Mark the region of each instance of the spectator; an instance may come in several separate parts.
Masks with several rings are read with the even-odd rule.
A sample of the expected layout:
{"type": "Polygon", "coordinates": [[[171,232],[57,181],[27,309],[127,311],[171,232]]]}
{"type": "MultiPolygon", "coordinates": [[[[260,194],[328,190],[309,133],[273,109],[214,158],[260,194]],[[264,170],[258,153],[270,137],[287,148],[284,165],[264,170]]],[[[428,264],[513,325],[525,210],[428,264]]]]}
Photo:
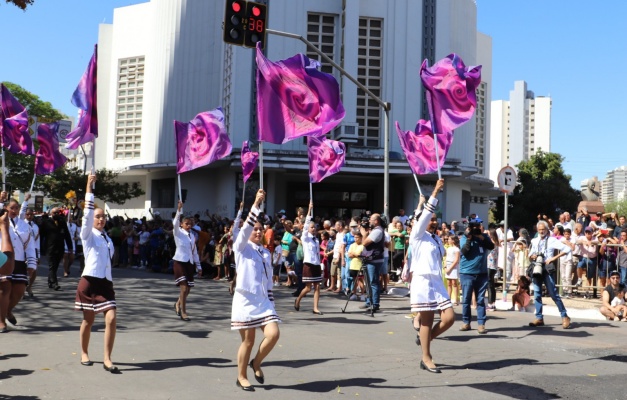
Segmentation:
{"type": "MultiPolygon", "coordinates": [[[[604,288],[602,295],[602,305],[600,309],[601,314],[605,316],[609,320],[617,320],[621,318],[625,318],[624,308],[619,306],[613,306],[612,304],[617,296],[622,292],[624,300],[625,285],[619,281],[620,276],[618,272],[614,271],[610,275],[610,284],[604,288]],[[624,312],[619,317],[620,311],[624,312]]],[[[617,304],[617,301],[613,304],[617,304]]]]}

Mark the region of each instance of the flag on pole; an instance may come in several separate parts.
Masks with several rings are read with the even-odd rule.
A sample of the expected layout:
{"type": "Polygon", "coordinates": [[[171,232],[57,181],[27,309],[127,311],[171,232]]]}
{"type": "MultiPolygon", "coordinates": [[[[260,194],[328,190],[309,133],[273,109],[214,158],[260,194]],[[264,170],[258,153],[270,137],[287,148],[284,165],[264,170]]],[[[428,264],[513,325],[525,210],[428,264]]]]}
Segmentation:
{"type": "Polygon", "coordinates": [[[40,145],[35,157],[35,175],[45,175],[49,174],[66,163],[67,159],[59,150],[58,127],[58,123],[53,123],[49,124],[41,123],[38,127],[38,134],[37,138],[40,145]]]}
{"type": "Polygon", "coordinates": [[[12,94],[4,84],[0,84],[0,101],[1,105],[0,112],[1,121],[0,128],[0,135],[1,145],[9,151],[16,154],[34,155],[34,147],[28,129],[28,116],[27,111],[12,94]]]}
{"type": "Polygon", "coordinates": [[[177,173],[189,171],[209,164],[230,154],[232,150],[232,145],[226,132],[226,128],[224,122],[224,115],[221,108],[217,108],[214,110],[200,113],[192,120],[188,123],[174,121],[177,153],[177,173]]]}
{"type": "Polygon", "coordinates": [[[83,75],[71,99],[71,103],[79,108],[79,120],[77,126],[73,131],[66,135],[66,149],[76,149],[81,145],[95,140],[98,136],[97,103],[97,45],[95,45],[93,54],[88,65],[87,69],[83,75]]]}
{"type": "Polygon", "coordinates": [[[241,156],[241,161],[243,172],[243,178],[244,184],[249,179],[257,165],[257,162],[259,157],[259,153],[251,151],[249,145],[249,141],[244,141],[242,145],[241,156]]]}
{"type": "Polygon", "coordinates": [[[333,75],[321,72],[317,68],[321,65],[318,61],[310,59],[303,54],[299,54],[288,59],[275,62],[268,60],[263,54],[258,44],[256,57],[257,67],[257,107],[259,140],[276,144],[281,144],[294,139],[305,136],[320,136],[324,135],[336,127],[346,115],[340,97],[339,84],[333,75]]]}
{"type": "Polygon", "coordinates": [[[418,121],[415,132],[401,130],[399,123],[395,124],[400,143],[411,169],[414,174],[421,175],[428,174],[437,171],[443,165],[450,147],[453,141],[453,132],[451,131],[442,134],[436,135],[435,139],[437,140],[440,157],[438,166],[436,159],[434,144],[434,135],[432,130],[430,121],[421,120],[418,121]]]}
{"type": "Polygon", "coordinates": [[[317,183],[321,181],[325,178],[339,172],[345,162],[345,155],[346,151],[344,143],[337,141],[327,139],[324,137],[315,137],[311,136],[307,138],[308,142],[308,151],[309,167],[310,183],[317,183]]]}
{"type": "Polygon", "coordinates": [[[466,67],[459,55],[452,53],[429,68],[427,59],[423,61],[420,71],[421,80],[426,90],[426,95],[431,120],[434,125],[433,132],[437,134],[451,132],[471,119],[476,107],[476,89],[481,81],[481,66],[466,67]]]}

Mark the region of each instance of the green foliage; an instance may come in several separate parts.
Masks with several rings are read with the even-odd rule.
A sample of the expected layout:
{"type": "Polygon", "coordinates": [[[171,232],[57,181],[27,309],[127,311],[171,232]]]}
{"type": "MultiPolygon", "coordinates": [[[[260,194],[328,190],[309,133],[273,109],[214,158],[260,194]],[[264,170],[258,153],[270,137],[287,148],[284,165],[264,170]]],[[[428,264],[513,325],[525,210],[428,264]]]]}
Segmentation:
{"type": "Polygon", "coordinates": [[[33,4],[35,0],[6,0],[6,3],[14,4],[14,5],[23,10],[26,10],[27,6],[33,4]]]}
{"type": "Polygon", "coordinates": [[[68,117],[54,108],[50,102],[43,101],[36,95],[30,92],[19,85],[9,82],[3,82],[3,83],[27,110],[29,116],[38,117],[44,117],[56,121],[63,119],[68,117]]]}
{"type": "MultiPolygon", "coordinates": [[[[569,211],[573,214],[581,200],[580,191],[573,189],[570,185],[570,175],[566,175],[562,167],[563,157],[557,153],[548,153],[540,151],[535,155],[528,161],[523,161],[516,166],[518,171],[518,185],[508,199],[509,205],[508,217],[510,226],[530,227],[535,223],[538,214],[545,214],[556,221],[559,214],[564,211],[569,211]]],[[[495,214],[499,220],[504,218],[504,197],[500,197],[497,201],[495,214]]]]}
{"type": "Polygon", "coordinates": [[[607,204],[605,204],[605,213],[609,213],[614,212],[619,216],[627,216],[627,199],[622,199],[624,200],[610,202],[607,204]]]}

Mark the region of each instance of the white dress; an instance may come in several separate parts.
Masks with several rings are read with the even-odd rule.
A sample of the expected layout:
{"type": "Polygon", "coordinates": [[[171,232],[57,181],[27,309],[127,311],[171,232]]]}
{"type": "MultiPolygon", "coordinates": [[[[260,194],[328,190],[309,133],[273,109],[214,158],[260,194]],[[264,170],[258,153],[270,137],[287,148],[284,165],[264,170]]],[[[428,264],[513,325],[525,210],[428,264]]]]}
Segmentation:
{"type": "Polygon", "coordinates": [[[459,278],[458,274],[459,266],[459,261],[460,249],[454,246],[450,246],[446,252],[446,269],[447,271],[454,259],[458,259],[458,262],[456,266],[450,273],[446,273],[445,276],[447,279],[458,280],[459,278]]]}
{"type": "Polygon", "coordinates": [[[261,245],[256,245],[248,240],[252,232],[256,220],[260,210],[253,206],[233,246],[235,254],[237,275],[237,280],[232,303],[231,330],[255,328],[274,322],[280,323],[281,321],[274,308],[273,285],[272,279],[273,273],[271,253],[261,245]]]}
{"type": "Polygon", "coordinates": [[[426,231],[437,204],[437,199],[430,197],[418,221],[413,222],[412,231],[410,236],[411,258],[410,270],[412,274],[412,279],[410,289],[411,311],[415,312],[443,310],[452,307],[451,302],[441,276],[442,260],[445,250],[440,238],[426,231]]]}

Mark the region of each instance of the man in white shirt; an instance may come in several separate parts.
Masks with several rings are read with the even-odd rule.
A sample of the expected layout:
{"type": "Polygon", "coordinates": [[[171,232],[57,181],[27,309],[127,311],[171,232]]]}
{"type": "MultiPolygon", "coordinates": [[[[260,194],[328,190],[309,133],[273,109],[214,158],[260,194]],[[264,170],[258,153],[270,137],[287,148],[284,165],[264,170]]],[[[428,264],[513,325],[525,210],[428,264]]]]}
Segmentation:
{"type": "Polygon", "coordinates": [[[409,218],[406,214],[405,216],[405,211],[404,209],[400,209],[399,211],[399,215],[395,218],[399,218],[397,219],[402,222],[403,226],[405,226],[407,221],[409,218]]]}

